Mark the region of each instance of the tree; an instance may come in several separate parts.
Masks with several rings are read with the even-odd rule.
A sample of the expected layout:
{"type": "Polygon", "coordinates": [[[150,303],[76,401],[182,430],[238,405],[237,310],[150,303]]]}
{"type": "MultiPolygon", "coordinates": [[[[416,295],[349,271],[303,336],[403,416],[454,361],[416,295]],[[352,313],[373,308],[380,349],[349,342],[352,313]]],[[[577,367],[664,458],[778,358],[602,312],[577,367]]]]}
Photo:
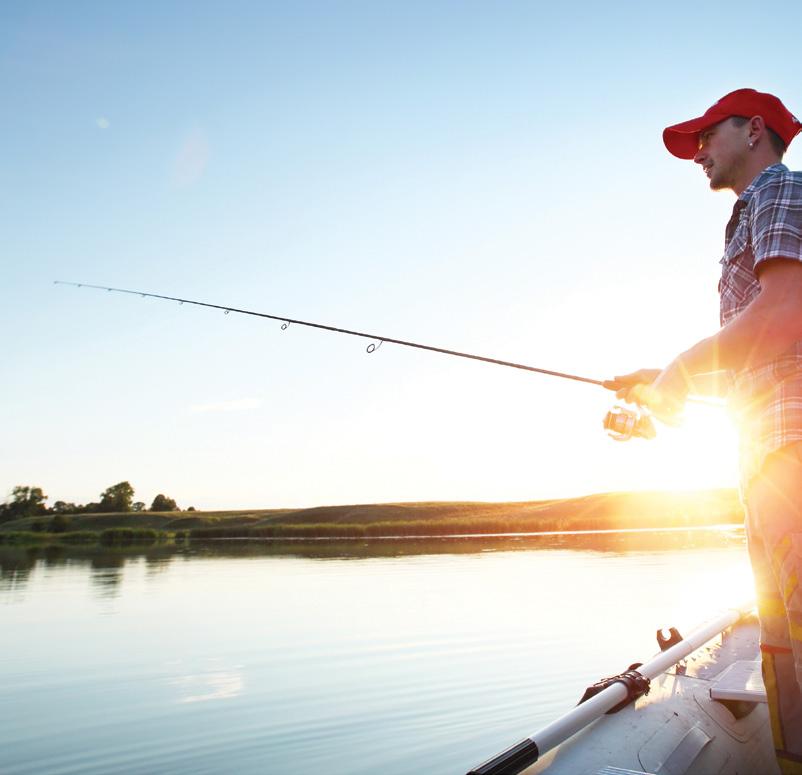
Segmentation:
{"type": "Polygon", "coordinates": [[[12,501],[0,505],[0,521],[8,520],[28,516],[34,516],[46,513],[46,507],[45,502],[48,498],[40,487],[24,486],[14,486],[12,493],[12,501]]]}
{"type": "Polygon", "coordinates": [[[56,514],[67,514],[76,513],[79,508],[76,504],[70,502],[66,502],[59,500],[52,505],[51,511],[56,514]]]}
{"type": "Polygon", "coordinates": [[[178,510],[175,500],[159,493],[153,500],[150,510],[155,512],[172,511],[178,510]]]}
{"type": "Polygon", "coordinates": [[[144,502],[140,501],[137,501],[132,504],[132,511],[137,512],[141,512],[145,510],[146,506],[144,502]]]}
{"type": "Polygon", "coordinates": [[[123,481],[108,488],[101,494],[100,511],[105,512],[127,512],[131,511],[134,492],[134,489],[129,482],[123,481]]]}

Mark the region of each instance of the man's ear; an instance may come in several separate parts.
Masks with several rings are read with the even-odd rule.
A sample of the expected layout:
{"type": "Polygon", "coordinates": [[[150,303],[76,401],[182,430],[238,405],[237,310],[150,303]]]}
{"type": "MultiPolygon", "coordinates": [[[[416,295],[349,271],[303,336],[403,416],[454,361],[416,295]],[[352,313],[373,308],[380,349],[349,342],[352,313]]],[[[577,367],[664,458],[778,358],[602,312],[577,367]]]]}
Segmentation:
{"type": "Polygon", "coordinates": [[[765,122],[762,116],[756,115],[749,120],[749,136],[748,138],[750,143],[755,143],[765,135],[766,127],[765,122]]]}

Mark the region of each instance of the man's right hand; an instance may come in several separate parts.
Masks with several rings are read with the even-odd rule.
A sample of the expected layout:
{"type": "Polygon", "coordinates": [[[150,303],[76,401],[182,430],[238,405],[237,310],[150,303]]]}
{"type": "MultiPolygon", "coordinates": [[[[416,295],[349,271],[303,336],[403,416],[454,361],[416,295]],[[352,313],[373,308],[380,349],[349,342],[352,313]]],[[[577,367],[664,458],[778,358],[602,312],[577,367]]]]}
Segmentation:
{"type": "Polygon", "coordinates": [[[603,387],[616,392],[616,397],[622,399],[627,402],[636,403],[634,394],[632,392],[636,385],[651,385],[662,371],[661,369],[640,369],[640,370],[624,375],[615,376],[614,379],[603,381],[603,387]]]}

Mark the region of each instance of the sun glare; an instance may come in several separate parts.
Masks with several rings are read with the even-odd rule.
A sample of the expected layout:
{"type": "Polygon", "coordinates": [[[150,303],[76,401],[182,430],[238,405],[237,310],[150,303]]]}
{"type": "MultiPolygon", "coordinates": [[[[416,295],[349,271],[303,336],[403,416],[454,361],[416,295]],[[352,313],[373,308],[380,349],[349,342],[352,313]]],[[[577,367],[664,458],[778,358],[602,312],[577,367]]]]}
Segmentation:
{"type": "Polygon", "coordinates": [[[688,404],[682,426],[678,429],[676,442],[682,445],[678,455],[681,457],[684,481],[678,481],[672,486],[681,489],[689,487],[737,486],[738,464],[738,440],[737,433],[726,409],[699,404],[688,404]]]}

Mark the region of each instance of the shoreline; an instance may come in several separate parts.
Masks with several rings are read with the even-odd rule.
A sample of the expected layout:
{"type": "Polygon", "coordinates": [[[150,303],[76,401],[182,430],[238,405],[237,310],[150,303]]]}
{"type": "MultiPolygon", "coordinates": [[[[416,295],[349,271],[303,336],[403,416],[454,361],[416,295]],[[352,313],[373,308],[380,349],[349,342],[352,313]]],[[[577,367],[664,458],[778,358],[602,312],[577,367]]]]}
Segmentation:
{"type": "Polygon", "coordinates": [[[439,502],[364,504],[308,508],[196,512],[138,512],[60,515],[57,531],[51,514],[19,518],[0,524],[0,543],[66,544],[99,543],[104,545],[173,543],[225,539],[368,539],[558,535],[607,532],[683,530],[743,523],[743,511],[735,489],[686,492],[640,492],[608,493],[553,500],[499,503],[479,502],[439,502]]]}

